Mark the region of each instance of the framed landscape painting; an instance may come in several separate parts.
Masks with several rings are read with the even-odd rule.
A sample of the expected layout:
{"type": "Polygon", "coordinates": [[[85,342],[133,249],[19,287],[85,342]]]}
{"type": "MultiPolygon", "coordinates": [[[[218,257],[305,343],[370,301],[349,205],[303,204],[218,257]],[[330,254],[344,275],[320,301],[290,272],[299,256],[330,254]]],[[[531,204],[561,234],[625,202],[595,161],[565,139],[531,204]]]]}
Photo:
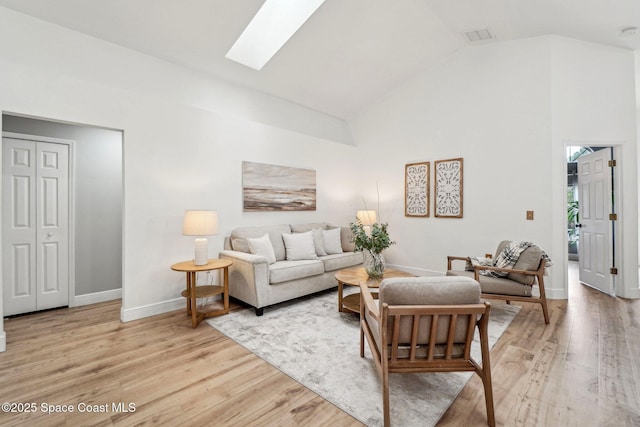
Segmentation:
{"type": "Polygon", "coordinates": [[[265,164],[242,161],[243,211],[316,211],[316,171],[311,169],[304,169],[292,167],[265,164]]]}
{"type": "Polygon", "coordinates": [[[452,159],[436,161],[434,163],[435,185],[435,217],[463,218],[463,158],[452,159]]]}
{"type": "Polygon", "coordinates": [[[423,162],[419,163],[405,164],[405,216],[410,217],[429,217],[430,207],[430,162],[423,162]]]}

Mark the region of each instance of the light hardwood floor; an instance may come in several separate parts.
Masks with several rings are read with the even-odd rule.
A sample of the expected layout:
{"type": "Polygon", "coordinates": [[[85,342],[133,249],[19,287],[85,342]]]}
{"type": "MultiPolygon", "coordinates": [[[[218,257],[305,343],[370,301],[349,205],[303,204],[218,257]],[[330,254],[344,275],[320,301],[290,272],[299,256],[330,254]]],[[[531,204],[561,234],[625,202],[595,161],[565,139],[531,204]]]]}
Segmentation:
{"type": "MultiPolygon", "coordinates": [[[[128,323],[119,322],[119,301],[89,306],[45,312],[5,320],[7,351],[0,354],[0,398],[1,402],[36,403],[37,412],[18,414],[0,412],[0,425],[141,425],[290,426],[359,426],[359,422],[205,324],[193,330],[184,310],[128,323]],[[73,405],[75,412],[44,415],[42,405],[73,405]],[[105,412],[80,412],[82,404],[106,406],[94,408],[105,412]],[[121,412],[113,404],[135,405],[135,411],[121,412]]],[[[527,303],[491,352],[497,425],[514,426],[640,426],[640,302],[612,298],[572,282],[569,301],[550,301],[551,323],[545,327],[539,307],[527,303]]],[[[481,381],[473,377],[438,424],[445,426],[478,426],[487,425],[481,381]]]]}

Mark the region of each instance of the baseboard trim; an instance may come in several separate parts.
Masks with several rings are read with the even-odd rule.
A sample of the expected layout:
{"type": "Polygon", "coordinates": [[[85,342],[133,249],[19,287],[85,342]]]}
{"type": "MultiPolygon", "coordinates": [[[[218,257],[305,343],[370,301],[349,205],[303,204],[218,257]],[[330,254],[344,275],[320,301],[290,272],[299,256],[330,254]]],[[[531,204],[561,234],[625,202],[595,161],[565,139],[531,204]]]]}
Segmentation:
{"type": "Polygon", "coordinates": [[[547,299],[558,300],[567,300],[568,298],[568,293],[566,289],[553,289],[555,288],[550,289],[545,287],[545,291],[547,299]]]}
{"type": "Polygon", "coordinates": [[[74,296],[73,301],[70,305],[72,307],[87,305],[108,301],[114,300],[122,298],[122,288],[88,294],[74,296]]]}
{"type": "Polygon", "coordinates": [[[0,352],[5,352],[6,350],[6,333],[7,332],[3,331],[2,332],[0,335],[0,352]]]}
{"type": "Polygon", "coordinates": [[[177,310],[182,309],[184,310],[186,306],[184,298],[179,298],[161,302],[128,309],[121,308],[121,322],[127,322],[132,321],[177,310]]]}
{"type": "Polygon", "coordinates": [[[442,276],[446,274],[446,272],[432,270],[415,268],[407,266],[398,265],[392,264],[387,264],[388,267],[396,269],[410,273],[416,276],[442,276]]]}
{"type": "Polygon", "coordinates": [[[617,296],[627,299],[640,299],[640,288],[634,288],[632,289],[623,289],[619,292],[617,296]]]}

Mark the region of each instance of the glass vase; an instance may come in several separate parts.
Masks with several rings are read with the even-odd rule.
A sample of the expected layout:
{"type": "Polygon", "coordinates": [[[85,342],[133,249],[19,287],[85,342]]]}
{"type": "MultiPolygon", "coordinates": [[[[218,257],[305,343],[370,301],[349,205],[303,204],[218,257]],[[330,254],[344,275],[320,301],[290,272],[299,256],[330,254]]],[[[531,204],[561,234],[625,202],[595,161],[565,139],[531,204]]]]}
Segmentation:
{"type": "Polygon", "coordinates": [[[384,271],[386,266],[384,257],[382,253],[375,253],[365,249],[364,254],[364,267],[370,279],[382,279],[384,271]]]}

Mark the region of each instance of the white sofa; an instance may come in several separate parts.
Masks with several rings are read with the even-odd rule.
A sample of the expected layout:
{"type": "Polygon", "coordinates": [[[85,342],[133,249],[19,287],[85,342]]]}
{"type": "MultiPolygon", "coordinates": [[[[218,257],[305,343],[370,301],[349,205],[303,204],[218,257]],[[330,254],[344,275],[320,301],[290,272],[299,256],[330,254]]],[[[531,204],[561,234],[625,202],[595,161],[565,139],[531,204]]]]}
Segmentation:
{"type": "Polygon", "coordinates": [[[229,269],[229,284],[230,296],[253,306],[257,315],[262,315],[265,307],[338,286],[334,276],[337,270],[362,264],[363,257],[361,252],[355,252],[350,227],[335,227],[325,223],[308,223],[302,224],[246,227],[236,228],[225,239],[224,250],[220,252],[219,257],[231,259],[234,263],[229,269]],[[291,236],[282,236],[305,232],[293,237],[306,239],[308,234],[314,234],[315,253],[304,259],[293,257],[294,251],[291,242],[291,236]],[[275,259],[265,256],[255,249],[257,239],[266,235],[269,237],[275,259]],[[334,244],[328,255],[324,255],[323,244],[329,245],[334,244]],[[336,249],[336,234],[340,235],[336,249]],[[289,254],[285,243],[289,244],[289,254]],[[322,239],[323,234],[327,239],[322,239]]]}

